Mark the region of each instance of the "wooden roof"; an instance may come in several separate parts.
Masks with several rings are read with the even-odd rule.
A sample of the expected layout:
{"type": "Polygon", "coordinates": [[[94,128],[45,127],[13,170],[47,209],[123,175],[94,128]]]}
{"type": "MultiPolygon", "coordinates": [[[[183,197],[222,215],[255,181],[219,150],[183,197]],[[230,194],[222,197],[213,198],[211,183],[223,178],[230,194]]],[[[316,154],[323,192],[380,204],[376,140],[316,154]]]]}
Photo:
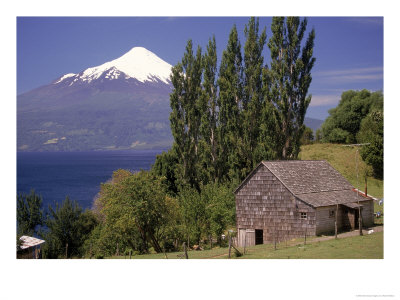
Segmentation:
{"type": "Polygon", "coordinates": [[[21,236],[20,239],[22,242],[21,246],[19,247],[22,249],[24,249],[36,246],[41,244],[45,242],[45,240],[43,240],[36,238],[23,235],[25,236],[21,236]]]}
{"type": "Polygon", "coordinates": [[[348,189],[352,189],[353,187],[345,178],[326,161],[288,160],[290,161],[263,161],[262,163],[295,195],[309,193],[334,191],[348,189]]]}
{"type": "Polygon", "coordinates": [[[262,165],[269,169],[290,192],[302,201],[314,207],[335,205],[340,204],[351,203],[371,199],[371,198],[363,196],[358,196],[352,185],[335,169],[326,161],[294,160],[286,161],[262,161],[249,175],[235,191],[236,194],[241,188],[253,175],[258,169],[262,165]]]}
{"type": "Polygon", "coordinates": [[[359,195],[357,198],[357,194],[354,190],[351,189],[347,190],[335,191],[312,193],[296,195],[296,197],[314,207],[329,206],[338,204],[345,205],[351,208],[355,208],[358,207],[357,202],[360,201],[364,201],[370,199],[359,195]]]}

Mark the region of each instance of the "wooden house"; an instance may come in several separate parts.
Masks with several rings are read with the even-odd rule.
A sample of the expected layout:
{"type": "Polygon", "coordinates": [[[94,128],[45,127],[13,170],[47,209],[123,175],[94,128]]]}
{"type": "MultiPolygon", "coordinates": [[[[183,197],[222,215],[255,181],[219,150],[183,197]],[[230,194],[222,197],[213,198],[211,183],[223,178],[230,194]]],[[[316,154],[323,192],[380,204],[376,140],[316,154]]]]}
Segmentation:
{"type": "Polygon", "coordinates": [[[237,243],[240,247],[273,242],[278,242],[304,236],[317,235],[335,231],[335,220],[337,220],[338,230],[358,228],[359,209],[361,209],[362,226],[367,227],[372,226],[374,222],[374,208],[373,199],[359,192],[336,170],[327,161],[262,161],[247,177],[235,191],[236,205],[236,218],[238,234],[237,243]]]}

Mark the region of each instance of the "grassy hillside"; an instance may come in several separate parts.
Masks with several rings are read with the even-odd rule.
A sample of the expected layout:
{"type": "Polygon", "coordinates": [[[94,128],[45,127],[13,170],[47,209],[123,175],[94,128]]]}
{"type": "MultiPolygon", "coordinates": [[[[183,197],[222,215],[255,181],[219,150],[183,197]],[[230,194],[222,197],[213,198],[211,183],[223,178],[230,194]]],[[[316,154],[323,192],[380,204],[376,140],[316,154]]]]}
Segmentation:
{"type": "MultiPolygon", "coordinates": [[[[337,170],[354,186],[364,191],[365,184],[364,177],[364,171],[366,170],[367,166],[362,160],[356,148],[357,147],[346,147],[336,144],[314,144],[310,145],[305,145],[301,147],[301,151],[298,159],[307,160],[326,160],[337,170]],[[357,182],[356,161],[356,157],[358,161],[359,175],[358,184],[357,182]]],[[[372,177],[367,177],[368,194],[381,199],[383,196],[383,180],[376,179],[372,177]]]]}
{"type": "MultiPolygon", "coordinates": [[[[294,240],[287,243],[283,242],[277,245],[277,249],[274,250],[274,244],[267,244],[259,245],[247,248],[245,256],[235,257],[233,248],[231,253],[232,258],[247,259],[341,259],[383,259],[383,232],[377,232],[370,235],[347,237],[346,238],[332,239],[325,241],[313,241],[314,238],[310,238],[305,246],[302,238],[294,240]]],[[[228,259],[228,248],[215,248],[211,250],[197,251],[189,251],[188,255],[190,259],[228,259]]],[[[164,254],[158,254],[136,255],[131,259],[165,259],[164,254]]],[[[183,257],[183,252],[167,253],[167,259],[177,259],[183,257]]],[[[129,259],[129,256],[114,256],[113,259],[129,259]]],[[[238,250],[242,251],[243,247],[238,250]]]]}

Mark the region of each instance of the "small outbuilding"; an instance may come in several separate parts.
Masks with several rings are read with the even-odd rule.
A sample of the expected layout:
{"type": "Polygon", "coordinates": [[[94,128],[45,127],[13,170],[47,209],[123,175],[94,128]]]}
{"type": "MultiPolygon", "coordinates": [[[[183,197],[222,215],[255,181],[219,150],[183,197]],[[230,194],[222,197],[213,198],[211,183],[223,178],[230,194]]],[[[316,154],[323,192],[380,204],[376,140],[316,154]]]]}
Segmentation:
{"type": "Polygon", "coordinates": [[[355,189],[345,178],[326,161],[312,161],[290,160],[288,161],[262,161],[247,177],[235,191],[236,205],[236,217],[238,237],[237,242],[240,247],[282,241],[304,236],[318,235],[335,231],[335,220],[339,230],[349,229],[353,230],[359,227],[359,211],[361,211],[362,226],[369,227],[374,224],[374,210],[373,199],[355,189]]]}
{"type": "Polygon", "coordinates": [[[46,241],[40,239],[28,236],[21,236],[20,238],[21,244],[17,252],[17,258],[20,259],[36,259],[41,258],[41,245],[46,241]]]}

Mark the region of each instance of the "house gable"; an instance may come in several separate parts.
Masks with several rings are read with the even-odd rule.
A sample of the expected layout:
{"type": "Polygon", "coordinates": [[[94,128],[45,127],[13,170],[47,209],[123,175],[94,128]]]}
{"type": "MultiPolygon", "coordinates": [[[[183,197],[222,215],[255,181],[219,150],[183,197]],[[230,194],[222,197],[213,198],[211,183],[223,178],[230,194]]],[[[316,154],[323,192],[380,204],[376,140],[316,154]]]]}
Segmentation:
{"type": "Polygon", "coordinates": [[[236,190],[236,206],[237,226],[239,231],[242,228],[255,230],[258,229],[263,229],[264,241],[272,242],[275,237],[278,240],[283,240],[303,235],[306,230],[311,234],[315,234],[315,209],[296,198],[268,168],[261,163],[242,184],[240,188],[236,190]],[[301,213],[306,214],[306,218],[301,220],[301,213]]]}

